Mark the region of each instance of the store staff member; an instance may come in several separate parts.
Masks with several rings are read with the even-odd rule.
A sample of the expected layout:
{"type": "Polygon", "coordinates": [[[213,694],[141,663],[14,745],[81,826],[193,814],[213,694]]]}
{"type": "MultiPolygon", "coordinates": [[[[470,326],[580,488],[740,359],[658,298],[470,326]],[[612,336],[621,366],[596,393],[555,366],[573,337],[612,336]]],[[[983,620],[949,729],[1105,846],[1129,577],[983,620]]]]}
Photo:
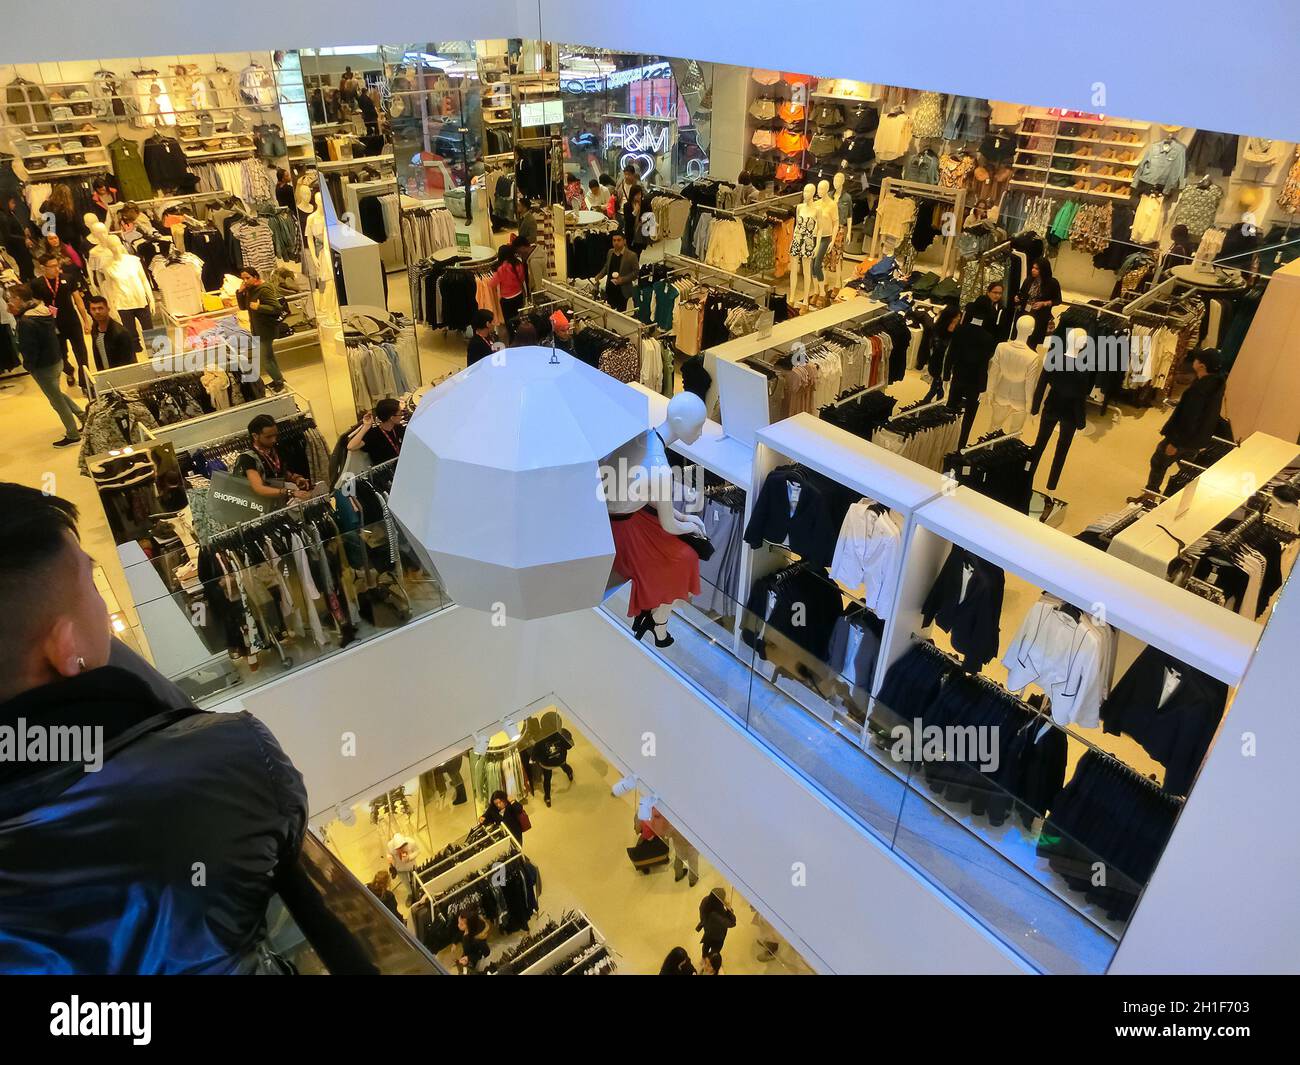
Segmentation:
{"type": "Polygon", "coordinates": [[[602,278],[607,278],[605,293],[606,302],[614,309],[621,312],[625,310],[632,294],[639,267],[639,259],[628,246],[623,232],[614,232],[612,236],[612,247],[602,268],[593,280],[598,284],[602,278]]]}
{"type": "Polygon", "coordinates": [[[246,477],[255,494],[269,498],[306,499],[310,497],[310,483],[303,477],[287,469],[277,447],[278,425],[271,415],[261,414],[254,417],[247,426],[253,448],[240,454],[236,460],[232,473],[246,477]]]}
{"type": "Polygon", "coordinates": [[[47,305],[54,316],[61,354],[64,358],[64,366],[69,375],[69,385],[73,384],[64,346],[70,347],[78,365],[78,378],[83,391],[88,391],[88,355],[84,337],[91,324],[80,290],[81,279],[74,269],[61,266],[59,257],[51,252],[40,257],[38,275],[31,287],[34,296],[47,305]]]}
{"type": "Polygon", "coordinates": [[[91,323],[90,336],[96,355],[96,362],[102,369],[127,365],[137,361],[138,337],[134,330],[129,330],[119,322],[112,318],[109,304],[106,298],[100,295],[92,295],[87,303],[91,323]]]}
{"type": "Polygon", "coordinates": [[[373,465],[377,465],[397,457],[400,451],[404,435],[404,427],[401,423],[401,405],[396,399],[386,398],[378,401],[373,413],[367,412],[349,438],[347,446],[348,451],[364,450],[373,465]]]}

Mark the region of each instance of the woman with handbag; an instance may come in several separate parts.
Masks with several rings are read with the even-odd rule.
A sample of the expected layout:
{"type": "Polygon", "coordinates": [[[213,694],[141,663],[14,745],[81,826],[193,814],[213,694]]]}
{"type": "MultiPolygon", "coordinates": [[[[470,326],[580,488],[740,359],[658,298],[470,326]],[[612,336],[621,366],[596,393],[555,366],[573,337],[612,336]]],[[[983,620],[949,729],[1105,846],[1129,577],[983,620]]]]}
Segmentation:
{"type": "Polygon", "coordinates": [[[480,824],[502,824],[521,845],[523,834],[531,828],[531,822],[521,803],[517,800],[508,797],[506,791],[498,790],[492,794],[488,807],[480,818],[480,824]]]}

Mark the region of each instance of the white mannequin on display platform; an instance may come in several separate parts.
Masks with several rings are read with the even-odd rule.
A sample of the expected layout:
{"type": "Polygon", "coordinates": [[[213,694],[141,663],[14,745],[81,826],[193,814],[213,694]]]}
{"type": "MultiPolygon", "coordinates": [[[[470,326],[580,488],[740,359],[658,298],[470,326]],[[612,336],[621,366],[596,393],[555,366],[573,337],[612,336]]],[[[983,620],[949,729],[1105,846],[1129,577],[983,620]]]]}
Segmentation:
{"type": "Polygon", "coordinates": [[[309,292],[313,313],[328,325],[337,320],[337,297],[331,284],[332,270],[329,260],[325,214],[323,208],[322,193],[318,190],[312,194],[312,212],[304,223],[305,243],[303,262],[305,270],[312,282],[309,292]],[[321,295],[317,306],[317,292],[321,295]]]}
{"type": "Polygon", "coordinates": [[[1043,364],[1043,356],[1032,348],[1027,342],[1035,327],[1035,321],[1031,315],[1021,315],[1016,322],[1014,339],[998,344],[990,363],[987,390],[993,429],[1004,429],[1010,433],[1018,433],[1024,426],[1043,364]]]}
{"type": "Polygon", "coordinates": [[[105,296],[112,311],[133,336],[137,333],[142,343],[148,330],[153,328],[155,305],[152,287],[141,260],[128,252],[119,237],[106,231],[100,238],[102,247],[108,251],[108,259],[100,276],[101,294],[105,296]]]}
{"type": "Polygon", "coordinates": [[[817,212],[817,249],[813,263],[813,293],[820,300],[826,294],[826,279],[825,260],[838,227],[838,208],[831,198],[831,187],[829,182],[823,179],[818,184],[815,205],[817,212]]]}
{"type": "Polygon", "coordinates": [[[706,418],[705,402],[693,393],[682,391],[669,400],[666,420],[658,427],[637,436],[601,461],[601,473],[615,546],[614,573],[632,583],[629,612],[638,641],[652,630],[657,647],[668,647],[673,641],[666,628],[674,602],[699,593],[699,556],[691,546],[680,539],[683,535],[706,536],[702,518],[684,513],[674,504],[685,503],[666,452],[676,441],[690,445],[700,438],[706,418]]]}
{"type": "MultiPolygon", "coordinates": [[[[845,174],[837,172],[833,177],[832,187],[825,196],[823,208],[831,222],[831,241],[826,254],[822,261],[823,284],[830,293],[837,293],[841,285],[843,250],[849,235],[845,224],[843,207],[847,205],[844,192],[845,174]]],[[[821,185],[826,186],[824,180],[821,185]]]]}
{"type": "Polygon", "coordinates": [[[803,200],[797,207],[790,254],[790,270],[791,278],[789,304],[793,306],[799,303],[798,295],[800,279],[802,275],[804,294],[803,302],[806,303],[812,292],[812,267],[818,241],[818,212],[814,202],[815,186],[809,182],[803,188],[803,200]]]}
{"type": "Polygon", "coordinates": [[[87,276],[92,294],[100,294],[100,278],[112,261],[112,253],[107,244],[109,233],[107,226],[92,214],[85,215],[88,232],[88,241],[91,246],[86,260],[87,276]]]}

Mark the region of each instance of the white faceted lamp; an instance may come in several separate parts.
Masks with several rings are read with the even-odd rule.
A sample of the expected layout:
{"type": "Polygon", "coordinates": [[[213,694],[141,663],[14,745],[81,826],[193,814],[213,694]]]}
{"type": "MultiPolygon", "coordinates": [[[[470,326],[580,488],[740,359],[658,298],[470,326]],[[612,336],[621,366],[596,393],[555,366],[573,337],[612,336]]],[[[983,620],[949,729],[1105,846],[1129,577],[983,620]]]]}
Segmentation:
{"type": "Polygon", "coordinates": [[[649,412],[647,397],[563,352],[540,347],[511,348],[484,359],[432,390],[422,401],[408,425],[390,497],[393,513],[409,537],[427,553],[454,603],[525,620],[593,607],[602,602],[615,554],[608,515],[600,490],[599,461],[648,428],[649,412]]]}

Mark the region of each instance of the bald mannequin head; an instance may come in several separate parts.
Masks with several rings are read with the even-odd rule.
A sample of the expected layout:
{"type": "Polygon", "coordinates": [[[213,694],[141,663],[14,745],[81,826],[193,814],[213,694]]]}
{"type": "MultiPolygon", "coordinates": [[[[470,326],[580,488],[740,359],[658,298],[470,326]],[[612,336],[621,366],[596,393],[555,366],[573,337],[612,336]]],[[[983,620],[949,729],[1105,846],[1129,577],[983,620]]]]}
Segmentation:
{"type": "Polygon", "coordinates": [[[93,579],[93,563],[80,546],[76,532],[76,507],[67,501],[21,485],[0,482],[0,615],[5,618],[6,636],[0,643],[0,702],[28,690],[107,664],[112,638],[106,608],[93,579]]]}

